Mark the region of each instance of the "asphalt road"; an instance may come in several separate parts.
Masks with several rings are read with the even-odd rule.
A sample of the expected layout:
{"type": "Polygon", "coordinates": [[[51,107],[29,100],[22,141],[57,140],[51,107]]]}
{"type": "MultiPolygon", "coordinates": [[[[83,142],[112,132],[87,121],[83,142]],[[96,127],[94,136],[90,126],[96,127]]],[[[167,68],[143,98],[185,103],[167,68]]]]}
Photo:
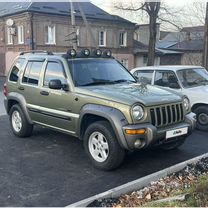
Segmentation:
{"type": "Polygon", "coordinates": [[[208,148],[208,133],[200,132],[197,131],[189,137],[186,143],[178,150],[167,152],[163,152],[158,150],[129,153],[126,158],[122,167],[112,172],[105,172],[94,169],[91,165],[90,161],[86,158],[81,141],[63,134],[52,131],[44,128],[36,127],[33,136],[29,138],[16,138],[11,132],[7,116],[0,116],[0,206],[65,206],[96,194],[100,193],[117,186],[139,178],[175,164],[207,152],[208,148]]]}
{"type": "Polygon", "coordinates": [[[4,97],[3,92],[3,85],[5,81],[5,77],[1,77],[0,75],[0,116],[3,115],[7,114],[6,113],[3,102],[4,97]]]}
{"type": "Polygon", "coordinates": [[[3,86],[5,82],[5,77],[0,76],[0,91],[3,91],[3,86]]]}

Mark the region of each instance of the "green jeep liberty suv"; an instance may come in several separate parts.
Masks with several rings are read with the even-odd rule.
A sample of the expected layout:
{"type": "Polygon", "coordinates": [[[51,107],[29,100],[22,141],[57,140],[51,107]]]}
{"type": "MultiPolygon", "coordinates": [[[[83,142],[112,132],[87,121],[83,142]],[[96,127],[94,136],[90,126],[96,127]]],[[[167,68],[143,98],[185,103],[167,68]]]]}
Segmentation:
{"type": "Polygon", "coordinates": [[[118,62],[113,58],[109,50],[103,52],[99,49],[91,52],[88,48],[78,53],[73,49],[64,54],[53,53],[41,51],[22,52],[15,60],[8,75],[4,88],[5,100],[5,108],[10,117],[10,121],[11,127],[15,135],[19,137],[27,137],[31,135],[33,130],[33,125],[37,124],[57,130],[79,138],[83,141],[86,152],[95,167],[105,170],[110,170],[119,166],[122,162],[124,158],[126,150],[131,151],[154,146],[158,146],[166,150],[173,149],[182,145],[186,138],[195,129],[195,114],[191,113],[188,99],[178,94],[153,86],[137,83],[134,77],[118,62]]]}

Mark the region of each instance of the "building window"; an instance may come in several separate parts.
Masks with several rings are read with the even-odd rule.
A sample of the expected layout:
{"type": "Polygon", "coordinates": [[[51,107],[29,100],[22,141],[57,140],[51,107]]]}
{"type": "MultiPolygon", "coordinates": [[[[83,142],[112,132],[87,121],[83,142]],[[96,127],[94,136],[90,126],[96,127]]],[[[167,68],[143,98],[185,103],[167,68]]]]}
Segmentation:
{"type": "Polygon", "coordinates": [[[146,65],[148,61],[148,57],[149,56],[145,55],[143,57],[143,64],[145,64],[146,65]]]}
{"type": "Polygon", "coordinates": [[[80,46],[80,29],[78,27],[76,30],[76,35],[77,41],[76,39],[77,43],[77,46],[80,46]]]}
{"type": "Polygon", "coordinates": [[[7,28],[7,43],[9,44],[13,44],[13,37],[12,33],[11,28],[7,28]]]}
{"type": "Polygon", "coordinates": [[[18,44],[24,44],[24,26],[22,25],[17,27],[18,37],[18,44]]]}
{"type": "Polygon", "coordinates": [[[120,32],[119,37],[119,45],[122,46],[127,46],[127,32],[120,32]]]}
{"type": "Polygon", "coordinates": [[[124,67],[128,69],[128,59],[122,59],[121,62],[124,67]]]}
{"type": "Polygon", "coordinates": [[[99,46],[106,46],[106,31],[100,31],[99,34],[99,46]]]}
{"type": "Polygon", "coordinates": [[[56,44],[56,36],[55,32],[56,34],[55,27],[56,26],[46,26],[45,31],[46,29],[45,33],[46,37],[46,44],[56,44]]]}

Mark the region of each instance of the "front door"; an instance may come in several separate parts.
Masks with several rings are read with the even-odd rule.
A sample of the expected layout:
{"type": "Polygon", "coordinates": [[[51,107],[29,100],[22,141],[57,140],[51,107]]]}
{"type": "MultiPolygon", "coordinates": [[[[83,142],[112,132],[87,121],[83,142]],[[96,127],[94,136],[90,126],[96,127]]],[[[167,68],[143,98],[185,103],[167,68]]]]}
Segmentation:
{"type": "Polygon", "coordinates": [[[154,85],[157,85],[163,87],[167,87],[179,92],[180,91],[181,93],[181,88],[179,84],[178,78],[177,78],[175,73],[173,71],[163,70],[159,71],[156,71],[155,74],[154,85]]]}
{"type": "Polygon", "coordinates": [[[39,104],[39,108],[41,116],[41,121],[39,121],[39,122],[55,128],[58,130],[63,130],[69,133],[74,134],[75,132],[75,122],[78,118],[78,114],[76,114],[72,113],[72,102],[74,101],[73,97],[74,97],[72,92],[63,90],[63,89],[58,90],[50,89],[49,86],[49,82],[56,79],[60,80],[63,84],[67,85],[67,79],[65,71],[63,66],[61,62],[59,61],[49,60],[46,65],[43,75],[42,85],[39,89],[38,97],[37,97],[39,104]]]}

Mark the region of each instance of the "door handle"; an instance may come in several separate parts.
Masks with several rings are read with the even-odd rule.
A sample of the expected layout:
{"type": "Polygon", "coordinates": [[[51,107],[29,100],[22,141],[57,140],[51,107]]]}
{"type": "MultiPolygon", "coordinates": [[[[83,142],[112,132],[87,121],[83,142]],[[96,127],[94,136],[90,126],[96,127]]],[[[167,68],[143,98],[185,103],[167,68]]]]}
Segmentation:
{"type": "Polygon", "coordinates": [[[23,90],[26,89],[22,86],[19,86],[18,88],[19,90],[23,90]]]}
{"type": "Polygon", "coordinates": [[[48,96],[49,94],[49,92],[45,91],[41,91],[40,94],[44,96],[48,96]]]}

